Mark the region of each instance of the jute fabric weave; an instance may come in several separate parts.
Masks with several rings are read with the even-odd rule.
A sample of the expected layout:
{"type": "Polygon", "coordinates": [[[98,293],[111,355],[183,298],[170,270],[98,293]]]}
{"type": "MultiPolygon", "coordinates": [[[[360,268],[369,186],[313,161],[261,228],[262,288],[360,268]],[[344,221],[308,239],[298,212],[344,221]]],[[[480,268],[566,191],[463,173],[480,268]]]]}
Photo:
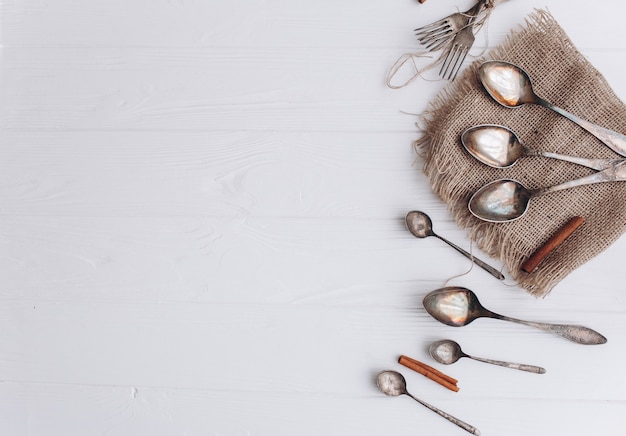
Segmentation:
{"type": "Polygon", "coordinates": [[[567,275],[603,251],[626,231],[626,182],[616,182],[584,186],[532,199],[529,209],[523,217],[511,223],[490,223],[479,220],[468,212],[467,203],[473,193],[488,182],[502,178],[516,179],[531,189],[549,186],[592,174],[593,170],[574,164],[541,157],[524,157],[510,169],[495,169],[478,162],[463,149],[459,136],[466,129],[477,124],[500,124],[511,128],[527,147],[590,158],[613,158],[620,157],[593,136],[572,122],[548,109],[535,105],[527,105],[513,109],[502,107],[489,97],[477,78],[477,68],[485,59],[504,60],[522,67],[530,76],[536,93],[546,100],[574,114],[607,128],[626,134],[626,108],[602,76],[576,48],[548,11],[538,10],[528,16],[524,25],[512,32],[501,46],[490,52],[486,58],[477,60],[435,98],[424,115],[423,135],[416,141],[416,148],[424,158],[424,170],[433,189],[447,205],[460,227],[469,229],[469,236],[482,250],[503,261],[513,279],[534,296],[544,297],[567,275]],[[531,274],[521,272],[520,265],[573,216],[582,216],[586,222],[531,274]]]}

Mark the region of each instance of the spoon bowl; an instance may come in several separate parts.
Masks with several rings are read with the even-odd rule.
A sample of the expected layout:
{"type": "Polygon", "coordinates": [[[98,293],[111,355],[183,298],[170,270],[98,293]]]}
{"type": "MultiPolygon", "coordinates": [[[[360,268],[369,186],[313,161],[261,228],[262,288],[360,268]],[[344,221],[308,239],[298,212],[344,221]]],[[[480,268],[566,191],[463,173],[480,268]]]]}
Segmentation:
{"type": "Polygon", "coordinates": [[[465,357],[482,362],[502,366],[507,368],[516,369],[539,374],[542,374],[546,372],[544,368],[531,365],[513,363],[475,357],[469,355],[463,352],[460,346],[457,342],[447,339],[433,342],[429,348],[429,353],[433,359],[442,364],[448,365],[457,362],[460,358],[465,357]]]}
{"type": "Polygon", "coordinates": [[[392,397],[401,395],[408,394],[405,378],[399,373],[395,371],[382,371],[377,376],[376,383],[379,390],[386,395],[392,397]]]}
{"type": "Polygon", "coordinates": [[[454,341],[446,339],[434,342],[430,345],[428,350],[431,357],[439,363],[447,365],[455,363],[462,357],[468,357],[462,350],[459,344],[454,341]]]}
{"type": "Polygon", "coordinates": [[[585,345],[602,344],[606,343],[607,339],[599,333],[586,327],[575,325],[555,324],[526,321],[498,314],[483,307],[474,292],[464,287],[444,287],[428,293],[423,300],[423,306],[430,315],[441,323],[451,326],[458,327],[468,325],[476,319],[482,317],[486,317],[508,321],[533,327],[559,336],[565,339],[585,345]]]}
{"type": "Polygon", "coordinates": [[[530,78],[526,72],[520,68],[512,64],[499,61],[487,61],[480,66],[478,71],[479,77],[484,87],[493,99],[502,105],[509,108],[513,108],[532,103],[538,104],[539,97],[534,92],[530,78]]]}
{"type": "Polygon", "coordinates": [[[510,179],[501,179],[489,183],[481,188],[473,194],[468,203],[468,208],[473,215],[485,221],[501,223],[514,221],[524,215],[527,210],[531,200],[535,193],[523,186],[520,182],[510,179]]]}
{"type": "Polygon", "coordinates": [[[426,213],[419,211],[411,211],[406,215],[405,220],[406,225],[411,234],[418,238],[424,238],[432,236],[438,237],[433,231],[432,220],[426,213]]]}
{"type": "Polygon", "coordinates": [[[474,427],[431,405],[413,396],[407,391],[405,378],[399,372],[388,370],[380,372],[377,376],[376,383],[378,388],[383,394],[394,397],[402,395],[406,395],[412,398],[419,403],[470,433],[475,435],[480,436],[480,431],[474,427]]]}
{"type": "Polygon", "coordinates": [[[461,136],[461,142],[465,149],[475,158],[485,164],[495,168],[507,168],[513,166],[520,157],[528,153],[515,133],[503,126],[485,124],[472,127],[464,131],[461,136]]]}
{"type": "Polygon", "coordinates": [[[433,231],[432,222],[429,216],[423,212],[419,211],[410,211],[405,218],[405,223],[407,228],[411,234],[418,238],[424,238],[433,236],[441,240],[450,246],[495,277],[501,280],[504,279],[504,275],[499,271],[474,256],[446,239],[438,235],[433,231]]]}

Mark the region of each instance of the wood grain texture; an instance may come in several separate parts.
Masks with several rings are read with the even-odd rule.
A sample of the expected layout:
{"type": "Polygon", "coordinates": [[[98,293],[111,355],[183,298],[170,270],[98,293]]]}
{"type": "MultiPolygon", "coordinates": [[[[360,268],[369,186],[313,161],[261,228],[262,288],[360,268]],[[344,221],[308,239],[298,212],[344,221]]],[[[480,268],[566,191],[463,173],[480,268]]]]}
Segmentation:
{"type": "MultiPolygon", "coordinates": [[[[434,237],[417,241],[404,227],[404,214],[417,208],[432,216],[436,232],[483,258],[429,188],[411,143],[419,134],[418,117],[446,84],[422,79],[398,92],[384,87],[386,70],[402,53],[418,49],[411,29],[470,5],[471,1],[388,2],[253,0],[222,2],[195,0],[7,0],[0,5],[0,331],[0,433],[4,436],[164,435],[267,436],[305,435],[460,434],[464,432],[407,398],[388,398],[377,392],[373,377],[383,368],[403,371],[412,394],[478,427],[484,435],[622,435],[626,402],[622,346],[626,340],[626,303],[621,276],[626,240],[621,240],[563,281],[546,300],[535,300],[507,280],[501,284],[434,237]],[[495,312],[529,320],[581,324],[602,332],[610,341],[600,347],[583,347],[530,328],[493,320],[480,320],[462,329],[437,324],[421,307],[425,293],[448,284],[470,287],[495,312]],[[541,365],[549,372],[540,376],[494,367],[465,359],[450,367],[437,366],[427,354],[429,342],[447,337],[458,341],[470,355],[541,365]],[[460,393],[453,393],[396,363],[401,353],[430,364],[459,380],[460,393]]],[[[511,0],[497,7],[473,54],[496,45],[536,7],[547,7],[620,96],[626,96],[626,49],[620,20],[626,10],[618,1],[588,9],[588,2],[526,2],[511,0]]]]}

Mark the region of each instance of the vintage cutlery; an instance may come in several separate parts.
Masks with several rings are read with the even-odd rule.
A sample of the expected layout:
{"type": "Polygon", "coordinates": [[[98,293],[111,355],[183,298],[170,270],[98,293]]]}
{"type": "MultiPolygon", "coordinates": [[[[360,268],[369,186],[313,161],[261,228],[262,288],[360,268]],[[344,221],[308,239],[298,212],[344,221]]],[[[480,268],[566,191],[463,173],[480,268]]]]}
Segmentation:
{"type": "Polygon", "coordinates": [[[486,317],[508,321],[533,327],[559,336],[568,340],[587,345],[602,344],[606,343],[607,339],[599,333],[586,327],[575,325],[554,324],[526,321],[501,315],[484,308],[479,301],[477,296],[471,290],[461,287],[444,287],[428,293],[423,300],[423,305],[427,312],[437,320],[447,325],[458,327],[466,325],[481,317],[486,317]]]}
{"type": "Polygon", "coordinates": [[[429,348],[429,353],[431,357],[439,363],[448,365],[457,362],[460,358],[465,357],[482,362],[519,370],[540,374],[542,374],[546,372],[544,368],[536,366],[523,364],[513,363],[471,356],[463,352],[459,344],[452,340],[447,339],[433,342],[429,348]]]}
{"type": "Polygon", "coordinates": [[[418,238],[425,238],[431,236],[433,236],[443,241],[485,270],[495,277],[501,280],[505,278],[502,273],[451,242],[436,234],[434,232],[432,228],[432,221],[428,215],[420,211],[411,211],[406,215],[405,220],[406,225],[411,234],[418,238]]]}
{"type": "Polygon", "coordinates": [[[531,149],[525,146],[513,131],[504,126],[498,125],[485,124],[471,127],[462,133],[461,141],[465,149],[476,159],[489,166],[496,168],[507,168],[513,166],[522,156],[539,156],[571,162],[601,171],[620,161],[622,159],[589,159],[531,149]]]}
{"type": "Polygon", "coordinates": [[[469,18],[467,25],[458,31],[451,43],[446,56],[442,64],[439,74],[441,78],[449,80],[454,80],[475,40],[474,29],[474,24],[476,17],[475,16],[469,18]]]}
{"type": "Polygon", "coordinates": [[[622,156],[626,156],[626,136],[614,131],[599,126],[576,116],[552,104],[541,98],[534,93],[530,79],[526,72],[516,65],[501,61],[487,61],[480,66],[478,72],[479,77],[484,87],[491,97],[503,106],[511,108],[520,106],[524,104],[537,104],[552,110],[569,119],[592,134],[614,151],[622,156]]]}
{"type": "Polygon", "coordinates": [[[403,376],[399,372],[387,370],[379,373],[377,377],[377,386],[380,391],[386,395],[393,396],[407,395],[422,405],[472,434],[479,436],[480,435],[480,431],[474,427],[431,405],[415,397],[408,392],[406,388],[406,382],[403,376]]]}
{"type": "Polygon", "coordinates": [[[523,216],[527,210],[531,199],[537,197],[554,192],[584,185],[620,181],[626,181],[626,158],[611,164],[608,168],[593,174],[549,187],[532,190],[527,188],[518,181],[510,179],[502,179],[491,182],[481,188],[473,194],[468,203],[469,210],[476,217],[485,221],[501,223],[513,221],[523,216]]]}
{"type": "Polygon", "coordinates": [[[415,29],[415,33],[419,41],[428,51],[436,51],[438,50],[454,39],[455,35],[469,24],[471,18],[477,16],[483,6],[484,0],[480,0],[471,8],[464,12],[457,12],[430,24],[415,29]]]}

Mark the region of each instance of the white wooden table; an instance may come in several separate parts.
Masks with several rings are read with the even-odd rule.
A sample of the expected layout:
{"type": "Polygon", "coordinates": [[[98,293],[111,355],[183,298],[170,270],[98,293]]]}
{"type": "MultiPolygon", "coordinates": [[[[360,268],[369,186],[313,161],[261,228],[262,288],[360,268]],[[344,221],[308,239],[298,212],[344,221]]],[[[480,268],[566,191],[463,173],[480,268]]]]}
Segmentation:
{"type": "MultiPolygon", "coordinates": [[[[542,301],[493,279],[478,268],[448,283],[475,289],[486,307],[501,313],[532,320],[584,324],[608,336],[606,346],[580,346],[530,328],[487,319],[458,330],[435,322],[421,307],[422,296],[469,269],[468,261],[434,238],[417,241],[403,227],[404,214],[416,208],[431,214],[436,232],[469,249],[469,240],[431,191],[411,144],[417,137],[416,118],[446,83],[419,80],[403,90],[391,90],[383,84],[388,68],[402,53],[419,49],[411,30],[473,3],[459,0],[398,1],[198,0],[3,0],[0,10],[0,434],[4,436],[167,435],[209,436],[344,435],[462,435],[466,433],[406,397],[388,398],[377,392],[373,376],[383,368],[402,371],[413,394],[478,427],[484,435],[623,435],[626,422],[626,355],[625,238],[572,274],[542,301]],[[464,360],[450,367],[435,364],[425,351],[430,341],[443,338],[456,339],[468,354],[544,366],[548,372],[540,376],[464,360]],[[395,363],[400,353],[427,362],[460,380],[456,394],[395,363]]],[[[536,8],[547,8],[620,96],[626,98],[625,6],[620,2],[510,0],[496,9],[472,53],[497,45],[536,8]]]]}

